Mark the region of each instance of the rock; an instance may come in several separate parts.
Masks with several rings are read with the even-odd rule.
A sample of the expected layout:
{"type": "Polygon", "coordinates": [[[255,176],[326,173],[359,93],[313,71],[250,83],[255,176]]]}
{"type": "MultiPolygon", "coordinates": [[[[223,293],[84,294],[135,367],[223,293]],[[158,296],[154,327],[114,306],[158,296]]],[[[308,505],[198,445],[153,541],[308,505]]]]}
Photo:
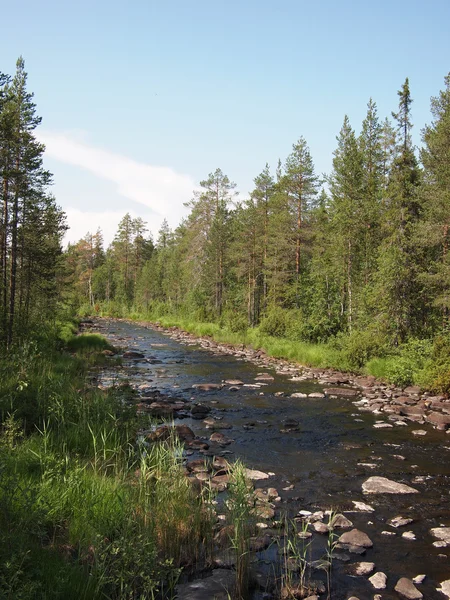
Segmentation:
{"type": "Polygon", "coordinates": [[[226,600],[233,595],[236,579],[234,571],[227,569],[215,569],[210,577],[204,578],[187,583],[177,585],[176,588],[178,600],[210,600],[213,598],[216,600],[226,600]]]}
{"type": "Polygon", "coordinates": [[[425,417],[426,421],[433,424],[439,429],[447,429],[450,424],[450,415],[445,415],[441,413],[436,412],[432,412],[425,417]]]}
{"type": "Polygon", "coordinates": [[[426,579],[426,575],[425,574],[421,574],[416,576],[412,579],[413,583],[417,584],[421,584],[426,579]]]}
{"type": "Polygon", "coordinates": [[[363,576],[366,575],[370,575],[375,568],[375,563],[365,562],[354,563],[354,571],[355,575],[363,576]]]}
{"type": "Polygon", "coordinates": [[[400,516],[397,516],[387,521],[388,524],[396,528],[405,526],[413,522],[413,519],[409,518],[405,518],[400,516]]]}
{"type": "Polygon", "coordinates": [[[343,534],[339,537],[339,543],[363,547],[364,548],[369,548],[373,546],[373,543],[367,535],[367,534],[357,529],[354,529],[350,531],[343,534]]]}
{"type": "Polygon", "coordinates": [[[245,383],[244,382],[238,379],[228,379],[224,381],[225,384],[233,386],[241,386],[245,383]]]}
{"type": "Polygon", "coordinates": [[[122,354],[123,358],[141,359],[145,357],[145,355],[141,353],[133,351],[127,351],[122,354]]]}
{"type": "Polygon", "coordinates": [[[255,377],[255,381],[271,382],[274,381],[274,377],[268,373],[263,373],[259,374],[255,377]]]}
{"type": "Polygon", "coordinates": [[[348,528],[353,526],[353,524],[348,518],[341,514],[336,514],[332,519],[331,524],[332,528],[348,528]]]}
{"type": "Polygon", "coordinates": [[[402,532],[402,538],[410,540],[416,540],[416,537],[413,531],[402,532]]]}
{"type": "Polygon", "coordinates": [[[428,433],[424,430],[420,429],[418,430],[413,430],[411,433],[414,435],[419,436],[423,436],[427,434],[428,433]]]}
{"type": "Polygon", "coordinates": [[[328,396],[332,395],[337,396],[348,397],[348,398],[357,396],[359,393],[359,391],[355,389],[349,388],[328,388],[324,390],[324,393],[328,396]]]}
{"type": "Polygon", "coordinates": [[[369,505],[365,503],[358,501],[352,501],[357,511],[366,512],[373,512],[375,509],[369,505]]]}
{"type": "Polygon", "coordinates": [[[384,477],[374,476],[367,479],[362,485],[363,492],[367,493],[394,494],[404,494],[417,493],[419,491],[405,484],[395,482],[384,477]]]}
{"type": "Polygon", "coordinates": [[[232,443],[234,440],[230,438],[219,432],[215,432],[209,437],[210,441],[218,444],[222,446],[228,445],[232,443]]]}
{"type": "Polygon", "coordinates": [[[186,464],[186,468],[189,472],[196,473],[203,473],[201,472],[207,473],[209,470],[208,466],[205,460],[206,459],[196,459],[191,461],[190,461],[186,464]]]}
{"type": "Polygon", "coordinates": [[[340,550],[347,550],[348,552],[356,554],[361,555],[365,554],[365,548],[361,546],[349,544],[347,544],[337,543],[335,547],[340,550]]]}
{"type": "Polygon", "coordinates": [[[202,419],[211,411],[210,407],[200,404],[194,404],[191,408],[191,414],[193,418],[198,419],[202,419]]]}
{"type": "Polygon", "coordinates": [[[375,589],[384,589],[386,588],[386,584],[387,578],[386,574],[382,572],[377,572],[371,577],[369,579],[375,589]]]}
{"type": "Polygon", "coordinates": [[[404,392],[408,394],[419,395],[421,392],[421,388],[418,386],[409,386],[404,389],[404,392]]]}
{"type": "Polygon", "coordinates": [[[406,598],[410,600],[414,600],[423,598],[423,594],[416,588],[414,584],[410,579],[404,577],[399,579],[394,589],[400,594],[406,598]]]}
{"type": "Polygon", "coordinates": [[[296,392],[292,394],[289,396],[292,398],[307,398],[308,396],[307,394],[300,392],[296,392]]]}
{"type": "Polygon", "coordinates": [[[450,598],[450,579],[449,579],[440,583],[441,588],[436,588],[437,591],[447,596],[447,598],[450,598]]]}
{"type": "Polygon", "coordinates": [[[322,399],[325,398],[325,394],[320,392],[314,392],[309,394],[308,393],[308,398],[322,399]]]}
{"type": "Polygon", "coordinates": [[[178,425],[171,427],[164,425],[159,427],[153,432],[147,435],[147,438],[153,441],[163,441],[167,439],[174,433],[182,441],[189,441],[194,440],[195,436],[194,432],[187,426],[183,425],[178,425]]]}
{"type": "Polygon", "coordinates": [[[210,383],[206,383],[202,384],[195,384],[191,387],[200,391],[209,391],[218,390],[222,389],[223,385],[224,384],[210,383]]]}
{"type": "Polygon", "coordinates": [[[324,534],[328,534],[330,530],[328,526],[324,523],[320,521],[315,521],[312,526],[314,530],[318,533],[324,534]]]}
{"type": "Polygon", "coordinates": [[[185,445],[193,450],[206,450],[209,448],[209,444],[199,439],[195,439],[185,443],[185,445]]]}
{"type": "Polygon", "coordinates": [[[224,458],[223,457],[215,456],[212,463],[213,468],[217,470],[223,470],[228,472],[230,468],[230,465],[228,461],[224,458]]]}
{"type": "Polygon", "coordinates": [[[435,537],[439,540],[445,543],[445,545],[450,545],[450,527],[439,527],[435,528],[432,528],[430,531],[431,535],[435,537]]]}
{"type": "Polygon", "coordinates": [[[246,468],[245,470],[244,468],[245,475],[248,479],[253,480],[260,480],[267,479],[269,478],[269,474],[256,470],[254,470],[246,468]]]}

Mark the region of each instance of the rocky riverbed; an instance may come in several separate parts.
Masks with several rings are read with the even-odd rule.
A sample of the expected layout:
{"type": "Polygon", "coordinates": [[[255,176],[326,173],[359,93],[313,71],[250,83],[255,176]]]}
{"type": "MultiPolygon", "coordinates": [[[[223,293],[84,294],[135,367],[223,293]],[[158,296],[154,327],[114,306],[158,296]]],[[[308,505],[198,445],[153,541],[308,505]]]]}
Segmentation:
{"type": "MultiPolygon", "coordinates": [[[[122,348],[123,366],[100,374],[94,384],[104,388],[125,380],[137,391],[136,410],[172,421],[185,445],[186,473],[201,486],[206,480],[221,494],[225,494],[229,478],[229,463],[240,457],[248,467],[248,477],[254,482],[260,534],[252,542],[256,562],[252,565],[255,583],[254,599],[295,597],[296,589],[272,588],[282,558],[280,523],[284,518],[292,521],[308,542],[308,573],[313,583],[310,596],[325,597],[326,578],[319,564],[333,539],[332,596],[335,600],[354,598],[417,598],[442,599],[450,597],[450,507],[449,503],[450,453],[450,402],[445,398],[422,394],[418,388],[397,389],[370,378],[320,369],[311,369],[266,356],[263,352],[221,344],[206,338],[199,339],[177,329],[113,320],[103,320],[85,325],[98,328],[116,346],[122,348]]],[[[179,588],[179,598],[214,598],[214,588],[229,580],[233,560],[220,550],[211,576],[199,582],[187,582],[179,588]]],[[[161,425],[141,432],[148,442],[169,435],[169,426],[161,425]]],[[[217,546],[221,547],[219,526],[217,546]]]]}

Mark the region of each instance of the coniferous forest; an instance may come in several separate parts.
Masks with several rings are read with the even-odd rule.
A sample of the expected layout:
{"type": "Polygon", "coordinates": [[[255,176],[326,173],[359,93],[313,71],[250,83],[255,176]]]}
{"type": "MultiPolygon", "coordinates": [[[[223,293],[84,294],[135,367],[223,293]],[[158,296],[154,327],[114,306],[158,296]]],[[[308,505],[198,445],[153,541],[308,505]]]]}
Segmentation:
{"type": "MultiPolygon", "coordinates": [[[[23,599],[174,599],[176,582],[210,572],[221,534],[233,553],[234,598],[247,599],[257,520],[274,518],[267,500],[282,501],[274,487],[256,497],[246,469],[238,460],[233,463],[211,450],[187,473],[184,442],[191,443],[189,454],[209,448],[216,430],[206,444],[187,427],[161,425],[161,406],[170,401],[171,413],[181,405],[203,419],[212,408],[180,398],[179,384],[172,389],[173,398],[148,385],[134,386],[120,377],[129,366],[121,361],[145,356],[112,346],[88,317],[108,317],[159,322],[236,345],[244,345],[301,364],[378,377],[391,396],[411,385],[444,410],[450,393],[450,73],[431,99],[430,121],[422,130],[420,149],[412,143],[413,94],[407,78],[398,90],[398,103],[388,117],[378,114],[375,99],[368,100],[366,119],[355,127],[346,115],[337,135],[331,173],[317,174],[307,140],[294,131],[291,153],[275,165],[263,165],[246,200],[239,197],[231,176],[216,168],[185,201],[190,213],[173,231],[165,221],[154,239],[143,219],[124,214],[112,243],[106,249],[100,229],[63,249],[67,218],[51,193],[52,174],[44,168],[44,148],[34,132],[41,122],[32,92],[28,90],[24,60],[19,58],[14,75],[0,74],[0,598],[23,599]],[[206,456],[212,457],[219,480],[215,487],[206,485],[206,456]],[[216,495],[227,488],[219,519],[216,495]],[[101,378],[106,369],[115,372],[107,386],[101,378]],[[193,436],[180,441],[180,430],[193,436]]],[[[303,538],[296,520],[272,522],[286,565],[279,567],[272,598],[302,598],[317,593],[308,580],[305,541],[309,522],[302,520],[303,538]],[[298,582],[288,561],[297,561],[298,582]]],[[[329,534],[322,586],[329,600],[335,596],[331,576],[335,545],[334,520],[346,518],[331,511],[325,529],[329,534]]],[[[301,435],[299,422],[287,420],[277,434],[301,435]]],[[[447,410],[433,423],[447,429],[450,422],[447,410]]],[[[198,383],[181,392],[201,394],[198,383]]],[[[258,379],[275,380],[264,372],[258,379]]],[[[205,384],[216,391],[222,384],[205,384]]]]}
{"type": "MultiPolygon", "coordinates": [[[[91,233],[67,250],[66,259],[76,303],[88,313],[97,311],[118,316],[137,314],[158,318],[169,315],[193,322],[208,322],[257,342],[265,336],[287,339],[295,344],[327,344],[328,352],[321,360],[341,369],[360,370],[372,359],[404,354],[404,361],[372,361],[373,372],[405,384],[412,381],[415,372],[436,352],[440,355],[449,324],[450,259],[448,254],[450,207],[450,76],[445,77],[443,90],[431,99],[431,122],[423,129],[421,150],[414,147],[411,136],[413,98],[407,78],[398,92],[398,104],[388,118],[378,115],[376,103],[370,98],[365,119],[356,131],[346,115],[336,141],[331,174],[317,174],[307,141],[302,137],[293,143],[291,153],[272,168],[267,163],[254,180],[254,188],[245,201],[238,198],[233,181],[219,168],[209,174],[186,204],[191,212],[173,232],[165,222],[154,241],[147,233],[144,221],[124,215],[111,246],[104,250],[101,231],[91,233]]],[[[424,383],[442,388],[444,373],[426,374],[424,383]]]]}

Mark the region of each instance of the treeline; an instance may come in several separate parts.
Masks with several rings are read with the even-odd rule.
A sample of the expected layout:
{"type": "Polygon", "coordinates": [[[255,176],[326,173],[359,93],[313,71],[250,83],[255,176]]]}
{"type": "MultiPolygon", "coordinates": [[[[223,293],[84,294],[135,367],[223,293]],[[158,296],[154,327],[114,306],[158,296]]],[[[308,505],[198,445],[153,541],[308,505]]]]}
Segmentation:
{"type": "Polygon", "coordinates": [[[42,120],[37,115],[32,93],[27,90],[27,78],[23,58],[18,58],[14,77],[0,72],[0,187],[1,201],[0,224],[0,346],[10,347],[14,340],[20,340],[36,325],[45,324],[49,316],[54,314],[58,291],[58,280],[57,275],[62,255],[61,242],[63,233],[66,229],[64,213],[59,209],[48,190],[51,183],[51,174],[43,168],[44,146],[36,140],[34,130],[42,120]]]}
{"type": "Polygon", "coordinates": [[[380,119],[375,102],[370,99],[359,136],[346,116],[338,136],[331,174],[321,177],[316,173],[306,139],[301,137],[292,147],[292,153],[271,172],[268,164],[256,178],[249,200],[238,200],[233,182],[219,169],[209,175],[188,203],[190,213],[173,232],[164,223],[155,242],[146,236],[145,223],[126,214],[110,247],[104,252],[100,232],[86,237],[67,251],[80,303],[107,307],[118,314],[134,311],[184,314],[200,321],[215,321],[237,331],[257,326],[265,333],[318,343],[344,335],[366,338],[376,355],[382,345],[399,345],[411,337],[428,338],[448,328],[450,299],[449,225],[450,221],[450,75],[445,78],[445,88],[431,102],[432,123],[422,130],[423,145],[418,156],[412,141],[411,97],[408,78],[398,93],[398,107],[390,119],[380,119]]]}

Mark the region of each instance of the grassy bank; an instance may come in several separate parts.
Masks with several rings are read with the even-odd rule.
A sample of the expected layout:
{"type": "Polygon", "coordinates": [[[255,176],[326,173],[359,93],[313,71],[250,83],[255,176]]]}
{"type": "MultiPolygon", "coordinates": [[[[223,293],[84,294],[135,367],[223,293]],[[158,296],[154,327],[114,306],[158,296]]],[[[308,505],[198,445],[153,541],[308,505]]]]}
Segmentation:
{"type": "Polygon", "coordinates": [[[126,386],[104,391],[89,384],[89,374],[107,360],[102,351],[110,347],[102,337],[88,334],[74,337],[67,325],[63,333],[64,343],[53,340],[29,342],[3,356],[0,365],[0,597],[13,599],[60,598],[88,599],[93,598],[170,598],[181,569],[193,569],[198,564],[207,562],[205,537],[211,537],[211,517],[204,507],[208,500],[194,490],[181,465],[182,450],[176,438],[150,446],[137,435],[139,429],[150,425],[149,421],[137,418],[135,408],[127,402],[133,392],[126,386]]]}

